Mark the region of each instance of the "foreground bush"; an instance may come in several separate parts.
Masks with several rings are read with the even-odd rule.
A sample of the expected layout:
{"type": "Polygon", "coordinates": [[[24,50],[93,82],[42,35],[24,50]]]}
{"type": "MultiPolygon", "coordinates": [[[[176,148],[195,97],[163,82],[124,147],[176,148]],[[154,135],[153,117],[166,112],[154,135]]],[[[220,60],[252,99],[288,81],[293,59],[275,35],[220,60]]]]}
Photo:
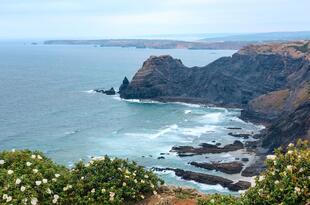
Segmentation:
{"type": "Polygon", "coordinates": [[[71,170],[56,164],[39,152],[32,152],[28,150],[24,151],[0,152],[0,204],[29,204],[33,205],[40,204],[114,204],[122,204],[143,199],[147,194],[156,194],[156,189],[161,182],[156,175],[138,166],[134,163],[118,159],[112,159],[105,157],[94,159],[87,164],[80,162],[71,170]]]}
{"type": "Polygon", "coordinates": [[[292,144],[290,144],[287,149],[285,153],[280,149],[275,150],[275,155],[269,155],[266,160],[267,170],[255,179],[255,186],[248,190],[238,198],[237,197],[218,195],[220,194],[210,195],[203,200],[199,200],[198,204],[201,205],[222,204],[235,205],[272,205],[276,204],[287,205],[301,205],[310,203],[310,151],[308,142],[299,141],[296,147],[292,144]]]}

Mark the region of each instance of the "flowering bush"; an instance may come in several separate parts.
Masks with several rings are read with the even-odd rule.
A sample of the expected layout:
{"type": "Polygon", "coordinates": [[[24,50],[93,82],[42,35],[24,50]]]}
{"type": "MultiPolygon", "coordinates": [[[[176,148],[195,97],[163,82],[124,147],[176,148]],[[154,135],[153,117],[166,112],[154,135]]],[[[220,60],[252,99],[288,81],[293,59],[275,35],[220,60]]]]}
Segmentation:
{"type": "Polygon", "coordinates": [[[310,203],[310,152],[308,143],[306,142],[299,141],[295,147],[292,143],[289,145],[285,154],[281,149],[275,150],[275,155],[269,155],[266,160],[267,170],[257,177],[255,183],[256,183],[255,187],[249,189],[243,197],[243,204],[303,204],[310,203]]]}
{"type": "Polygon", "coordinates": [[[67,169],[65,167],[57,165],[47,158],[40,152],[32,152],[28,150],[24,151],[13,151],[11,152],[0,152],[0,204],[33,204],[31,205],[40,204],[51,204],[60,200],[61,191],[63,186],[68,179],[67,169]]]}
{"type": "Polygon", "coordinates": [[[29,204],[33,205],[40,204],[105,204],[109,205],[116,204],[124,204],[124,202],[140,200],[144,198],[146,194],[156,194],[156,190],[158,186],[162,181],[155,175],[132,162],[118,159],[111,159],[107,157],[103,157],[95,159],[86,164],[82,162],[77,163],[75,167],[70,170],[65,167],[56,164],[39,152],[32,152],[28,150],[22,151],[13,151],[0,153],[0,204],[29,204]]]}
{"type": "Polygon", "coordinates": [[[226,196],[217,194],[208,196],[204,199],[198,202],[199,205],[226,204],[231,205],[271,205],[275,204],[288,205],[301,205],[310,203],[310,153],[308,141],[299,141],[295,147],[292,143],[289,145],[285,154],[282,149],[277,149],[274,155],[268,155],[266,160],[267,170],[255,179],[255,186],[246,191],[239,199],[231,196],[226,196]]]}
{"type": "Polygon", "coordinates": [[[156,190],[158,187],[160,181],[156,175],[149,171],[147,171],[141,167],[137,166],[136,163],[118,159],[112,159],[106,156],[107,157],[102,157],[91,160],[89,163],[85,164],[81,162],[77,163],[75,167],[72,171],[71,183],[74,187],[71,192],[68,191],[71,196],[75,196],[74,199],[77,204],[91,204],[95,203],[102,204],[123,204],[123,202],[134,201],[144,199],[147,194],[157,194],[156,190]]]}

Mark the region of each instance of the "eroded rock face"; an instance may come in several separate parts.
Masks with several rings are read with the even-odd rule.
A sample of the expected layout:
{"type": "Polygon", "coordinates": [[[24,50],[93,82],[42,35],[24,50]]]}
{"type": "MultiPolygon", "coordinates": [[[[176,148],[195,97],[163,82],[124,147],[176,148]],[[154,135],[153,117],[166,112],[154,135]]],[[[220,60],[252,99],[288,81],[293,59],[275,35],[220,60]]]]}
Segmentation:
{"type": "Polygon", "coordinates": [[[301,138],[302,139],[310,140],[310,101],[301,105],[293,112],[289,114],[285,114],[278,119],[269,127],[261,134],[262,140],[263,138],[262,145],[263,147],[268,148],[269,152],[272,152],[276,148],[280,146],[286,147],[289,143],[294,142],[301,138]]]}

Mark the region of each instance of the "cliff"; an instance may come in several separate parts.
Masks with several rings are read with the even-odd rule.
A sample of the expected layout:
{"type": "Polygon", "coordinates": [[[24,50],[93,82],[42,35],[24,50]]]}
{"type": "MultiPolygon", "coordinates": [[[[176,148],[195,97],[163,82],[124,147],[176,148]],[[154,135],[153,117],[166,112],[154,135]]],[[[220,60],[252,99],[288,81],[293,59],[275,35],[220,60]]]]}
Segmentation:
{"type": "Polygon", "coordinates": [[[146,60],[133,78],[131,82],[127,82],[120,87],[119,93],[122,98],[133,99],[151,99],[163,101],[183,101],[187,102],[212,104],[222,106],[243,108],[242,115],[242,119],[256,120],[267,122],[272,122],[271,127],[266,129],[266,134],[264,134],[264,145],[270,144],[270,149],[295,139],[298,137],[305,138],[309,137],[309,122],[310,114],[307,109],[308,109],[310,98],[310,41],[299,41],[297,42],[246,46],[230,57],[223,57],[203,67],[195,67],[189,68],[183,65],[181,60],[172,58],[171,56],[161,56],[157,57],[153,56],[146,60]]]}

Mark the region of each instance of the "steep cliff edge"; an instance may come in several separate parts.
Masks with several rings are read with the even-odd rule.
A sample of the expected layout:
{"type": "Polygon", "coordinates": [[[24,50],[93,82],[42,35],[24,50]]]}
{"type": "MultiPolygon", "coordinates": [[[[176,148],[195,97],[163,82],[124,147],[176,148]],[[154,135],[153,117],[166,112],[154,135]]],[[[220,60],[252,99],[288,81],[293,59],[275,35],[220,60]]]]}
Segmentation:
{"type": "Polygon", "coordinates": [[[309,110],[310,94],[310,41],[299,41],[286,43],[246,46],[230,57],[223,57],[203,67],[195,67],[189,68],[183,65],[181,61],[170,56],[161,56],[157,57],[153,56],[146,60],[143,65],[134,76],[131,82],[125,79],[119,91],[121,97],[129,99],[152,99],[164,101],[183,101],[197,103],[207,103],[222,106],[243,108],[242,115],[243,119],[267,121],[272,122],[263,135],[263,145],[271,149],[300,137],[309,139],[309,123],[310,114],[309,110]]]}

